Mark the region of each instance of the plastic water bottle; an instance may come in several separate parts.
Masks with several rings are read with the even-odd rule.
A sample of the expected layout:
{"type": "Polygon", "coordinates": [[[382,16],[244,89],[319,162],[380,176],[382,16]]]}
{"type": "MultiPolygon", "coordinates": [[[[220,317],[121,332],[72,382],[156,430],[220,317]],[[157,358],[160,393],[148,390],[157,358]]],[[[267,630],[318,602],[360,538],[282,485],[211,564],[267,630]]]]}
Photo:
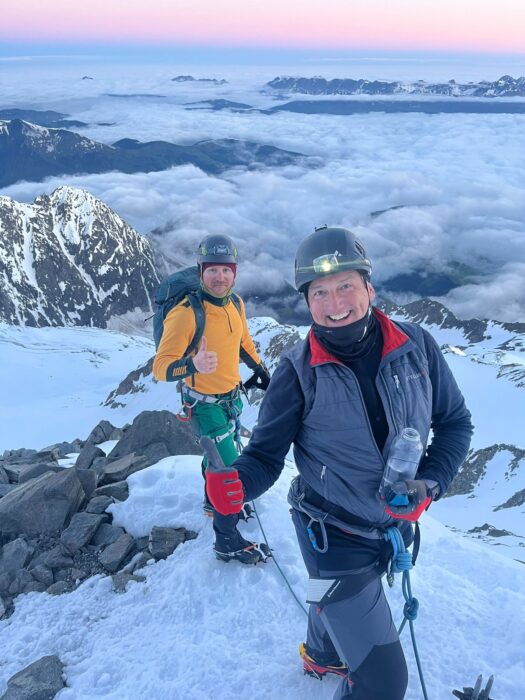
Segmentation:
{"type": "MultiPolygon", "coordinates": [[[[423,451],[423,446],[418,431],[413,428],[404,428],[401,432],[393,441],[391,445],[379,491],[381,497],[386,498],[391,487],[395,483],[401,481],[411,480],[415,477],[423,451]]],[[[405,505],[400,503],[396,503],[396,505],[405,505]]]]}

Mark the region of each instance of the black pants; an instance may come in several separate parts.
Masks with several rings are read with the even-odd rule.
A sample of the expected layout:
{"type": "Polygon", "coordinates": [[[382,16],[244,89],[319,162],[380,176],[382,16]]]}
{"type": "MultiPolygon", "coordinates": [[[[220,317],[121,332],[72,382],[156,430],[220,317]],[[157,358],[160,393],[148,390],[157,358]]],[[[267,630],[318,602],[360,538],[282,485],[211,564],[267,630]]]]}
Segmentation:
{"type": "MultiPolygon", "coordinates": [[[[335,592],[331,598],[311,599],[310,604],[306,645],[309,653],[318,661],[327,663],[331,659],[340,659],[348,665],[349,671],[339,684],[334,695],[334,700],[403,700],[407,688],[408,676],[406,662],[381,581],[391,552],[391,545],[381,540],[370,540],[352,535],[330,525],[325,526],[329,549],[323,555],[313,548],[306,529],[310,519],[304,514],[293,509],[292,516],[301,550],[309,575],[319,583],[318,592],[328,588],[332,581],[335,592]]],[[[320,543],[321,533],[314,523],[313,530],[320,543]]]]}

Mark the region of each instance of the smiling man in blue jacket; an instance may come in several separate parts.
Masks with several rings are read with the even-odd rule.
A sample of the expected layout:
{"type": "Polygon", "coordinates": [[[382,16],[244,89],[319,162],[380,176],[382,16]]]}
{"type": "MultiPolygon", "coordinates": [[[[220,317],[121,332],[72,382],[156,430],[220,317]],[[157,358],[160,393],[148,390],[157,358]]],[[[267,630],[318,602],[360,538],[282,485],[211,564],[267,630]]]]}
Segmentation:
{"type": "Polygon", "coordinates": [[[288,498],[301,550],[310,577],[308,595],[310,606],[306,644],[300,646],[304,670],[317,678],[329,673],[342,677],[334,696],[338,700],[403,700],[408,678],[406,663],[381,582],[393,550],[384,536],[387,529],[397,525],[407,545],[413,540],[412,526],[431,502],[443,496],[467,454],[472,433],[471,415],[442,353],[430,334],[416,324],[394,322],[372,305],[375,295],[370,279],[372,265],[361,242],[348,228],[323,226],[300,243],[295,260],[295,287],[305,295],[313,321],[308,337],[283,356],[261,406],[258,424],[244,453],[235,461],[229,474],[207,473],[207,492],[215,508],[223,514],[237,513],[243,502],[260,496],[278,479],[291,443],[299,475],[293,480],[288,498]],[[396,493],[405,495],[409,506],[391,508],[378,493],[392,440],[406,427],[416,428],[426,448],[414,480],[398,483],[396,493]]]}

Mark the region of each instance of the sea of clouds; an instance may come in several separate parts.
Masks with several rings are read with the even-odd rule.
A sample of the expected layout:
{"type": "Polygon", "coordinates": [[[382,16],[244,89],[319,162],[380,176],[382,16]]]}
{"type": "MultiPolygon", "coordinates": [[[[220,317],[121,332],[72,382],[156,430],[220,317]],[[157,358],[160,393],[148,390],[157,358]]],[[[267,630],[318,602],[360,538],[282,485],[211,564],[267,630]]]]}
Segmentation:
{"type": "MultiPolygon", "coordinates": [[[[77,132],[108,144],[123,138],[191,143],[206,139],[234,138],[255,141],[314,156],[310,164],[259,170],[232,169],[220,177],[209,176],[191,165],[162,172],[130,175],[115,173],[49,179],[43,183],[18,183],[0,191],[23,202],[63,184],[83,187],[107,203],[142,234],[150,235],[169,265],[189,261],[200,238],[213,231],[233,235],[240,249],[239,290],[264,293],[279,289],[283,280],[293,281],[293,258],[298,241],[322,223],[347,225],[361,236],[374,263],[374,279],[379,285],[399,275],[415,271],[440,274],[454,267],[469,273],[441,300],[461,318],[482,317],[508,321],[525,320],[525,116],[468,114],[379,114],[343,116],[276,113],[187,110],[185,103],[218,98],[241,101],[263,109],[277,104],[275,97],[264,92],[265,81],[286,72],[285,68],[240,68],[80,64],[54,60],[46,67],[30,61],[10,63],[0,78],[5,107],[56,109],[90,125],[77,132]],[[171,78],[180,74],[228,79],[225,86],[171,82],[171,78]],[[371,215],[379,210],[389,210],[378,216],[371,215]]],[[[401,66],[373,63],[366,75],[364,66],[343,69],[345,77],[412,78],[401,66]]],[[[467,79],[469,72],[446,74],[447,64],[440,65],[440,79],[467,79]]],[[[342,67],[321,66],[324,77],[341,76],[342,67]]],[[[472,79],[493,79],[501,73],[480,75],[472,70],[472,79]]],[[[438,75],[436,64],[427,65],[429,80],[438,75]]],[[[300,75],[316,74],[303,67],[300,75]]],[[[406,70],[416,74],[412,63],[406,70]]]]}

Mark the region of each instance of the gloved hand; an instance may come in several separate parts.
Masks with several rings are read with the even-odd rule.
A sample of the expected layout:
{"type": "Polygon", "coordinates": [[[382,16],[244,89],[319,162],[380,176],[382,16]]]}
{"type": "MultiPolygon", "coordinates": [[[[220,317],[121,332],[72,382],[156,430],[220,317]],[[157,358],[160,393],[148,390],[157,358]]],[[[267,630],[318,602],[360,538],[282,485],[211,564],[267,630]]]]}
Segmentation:
{"type": "Polygon", "coordinates": [[[216,511],[223,515],[230,515],[239,513],[243,507],[244,499],[244,495],[243,486],[236,469],[229,471],[210,471],[209,469],[205,471],[206,483],[206,489],[208,497],[216,511]]]}
{"type": "Polygon", "coordinates": [[[268,388],[271,378],[269,373],[267,369],[264,364],[259,364],[255,369],[253,374],[244,384],[244,388],[247,390],[251,388],[256,388],[260,389],[264,391],[268,388]]]}
{"type": "Polygon", "coordinates": [[[425,480],[408,480],[406,481],[400,481],[390,486],[385,496],[388,505],[385,508],[385,512],[395,519],[401,519],[416,522],[422,514],[429,506],[432,501],[432,495],[425,480]],[[406,504],[399,505],[404,502],[406,504]]]}

